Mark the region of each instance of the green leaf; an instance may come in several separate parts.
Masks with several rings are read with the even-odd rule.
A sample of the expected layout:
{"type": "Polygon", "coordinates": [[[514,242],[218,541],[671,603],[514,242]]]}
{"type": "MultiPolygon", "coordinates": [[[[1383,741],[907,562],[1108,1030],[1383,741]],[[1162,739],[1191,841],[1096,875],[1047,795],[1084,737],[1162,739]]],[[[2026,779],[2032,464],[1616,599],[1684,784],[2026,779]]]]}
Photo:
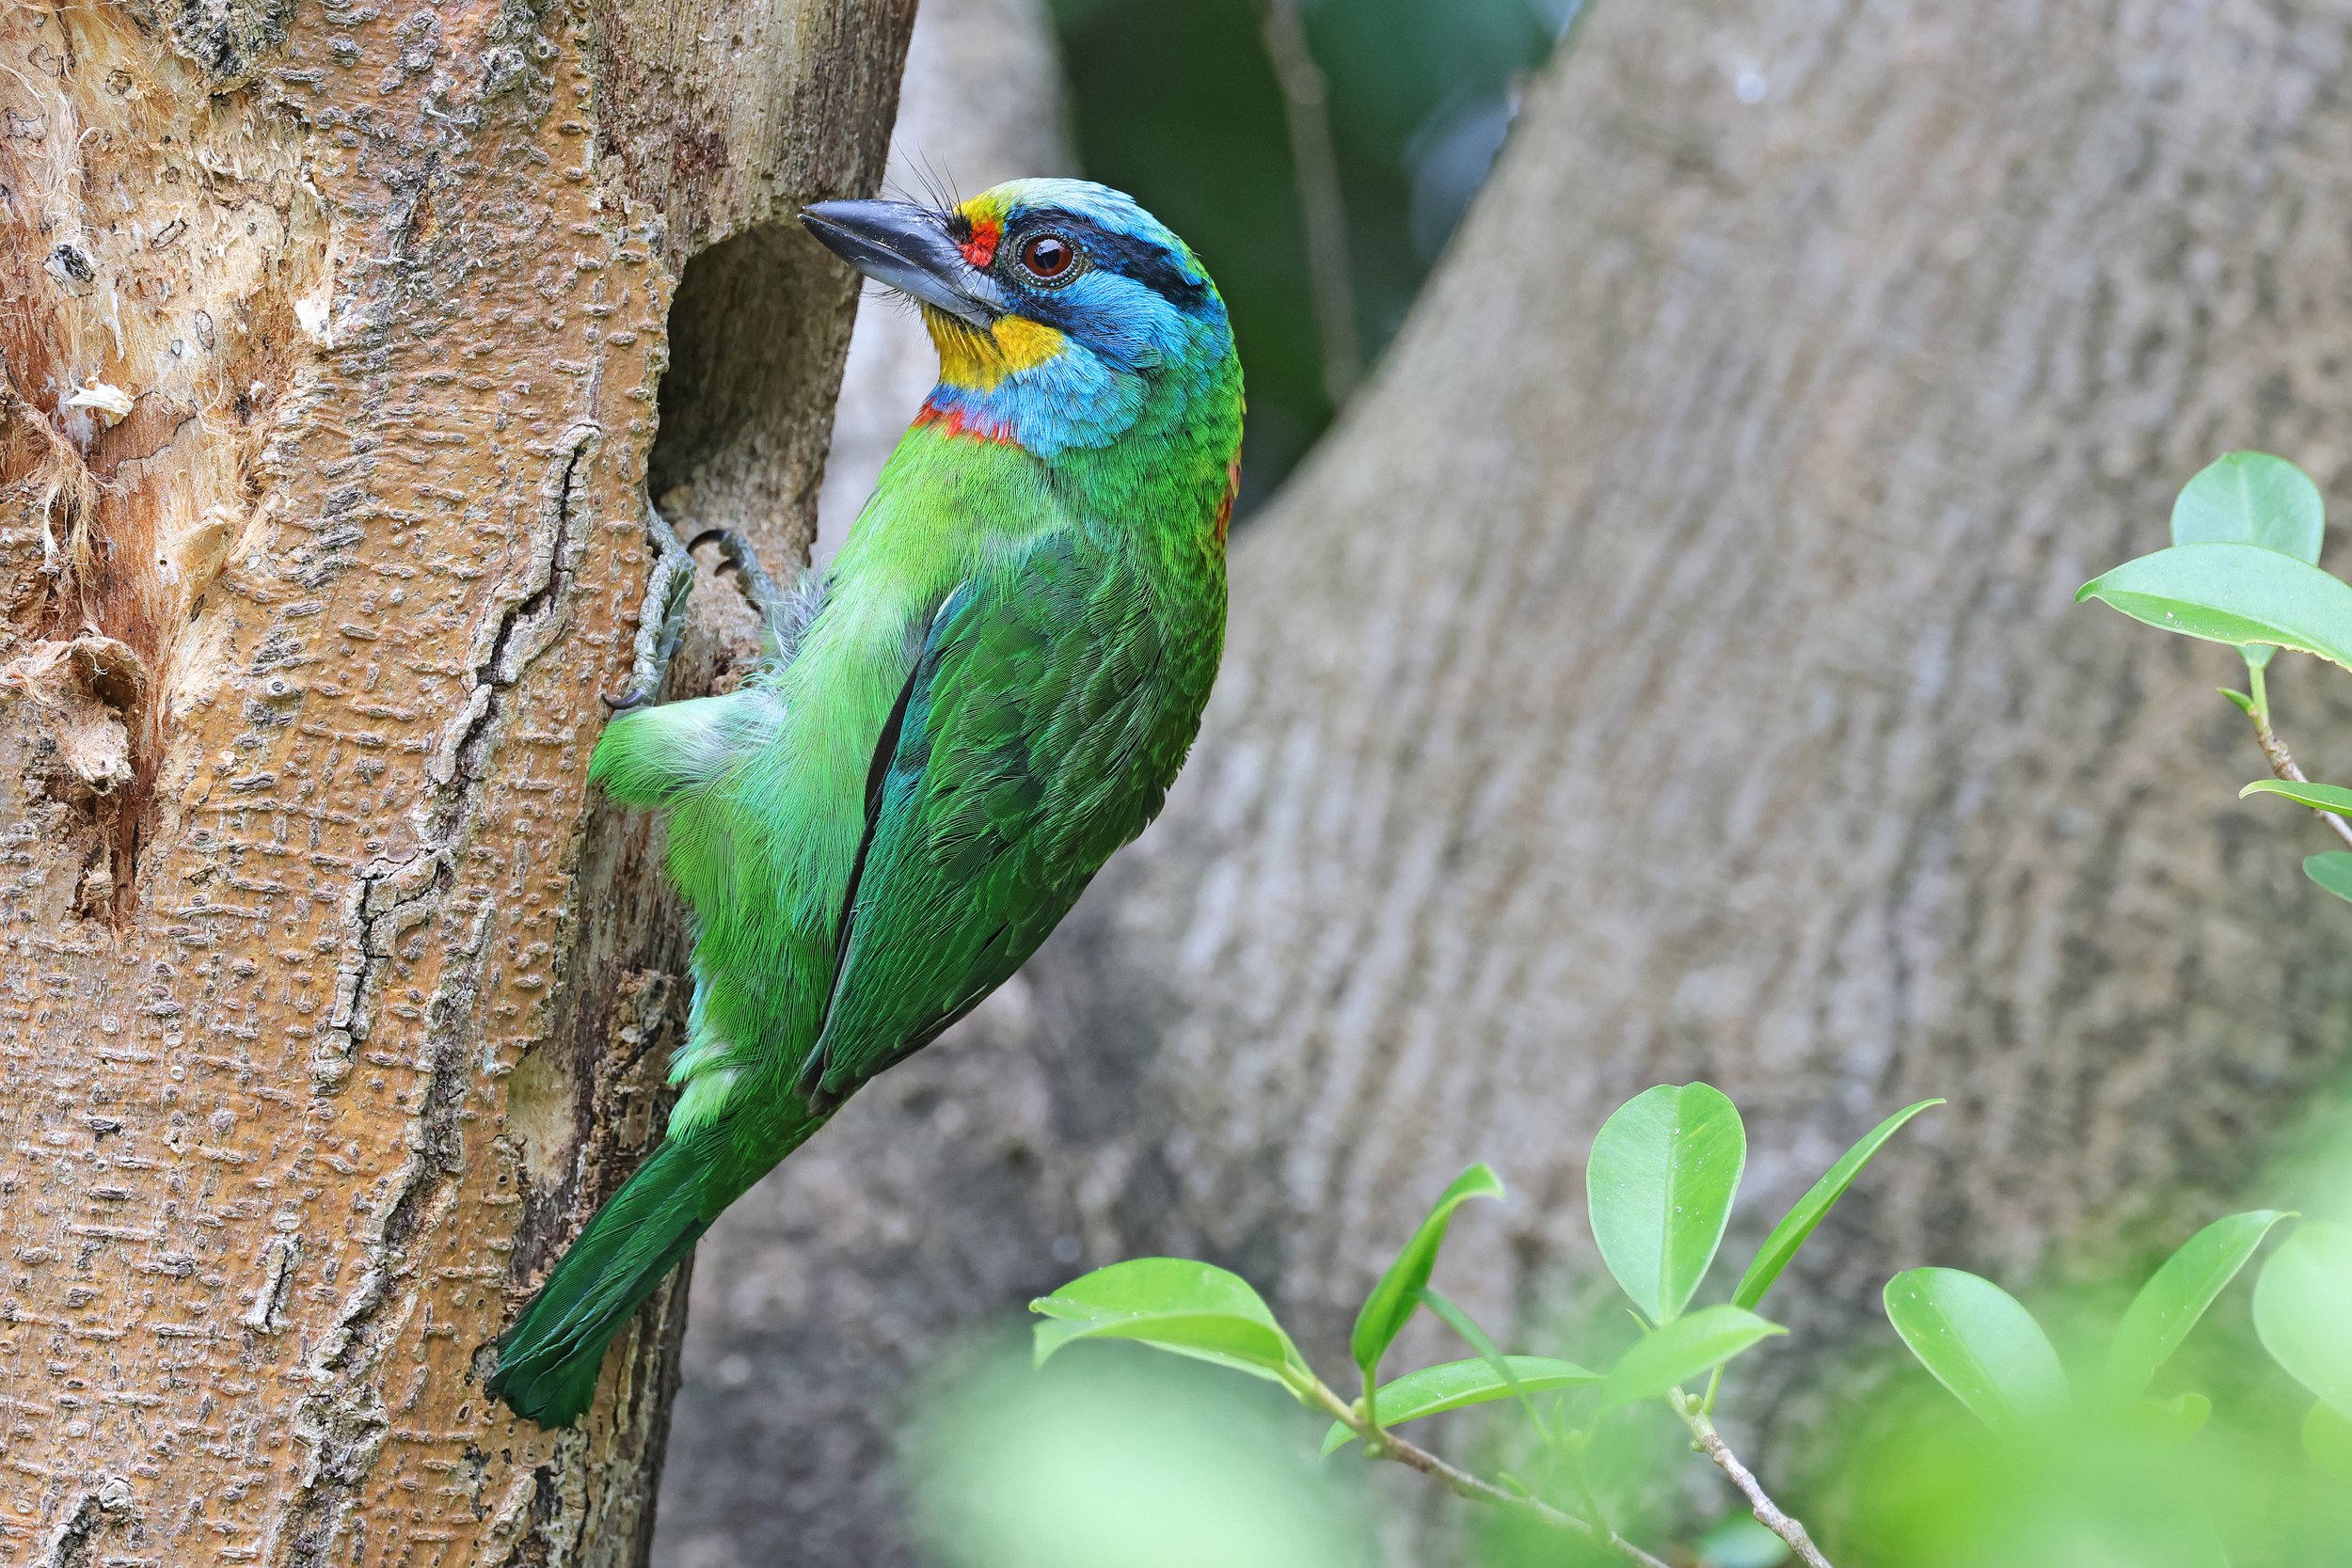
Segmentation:
{"type": "Polygon", "coordinates": [[[1523,1387],[1518,1386],[1507,1357],[1467,1312],[1433,1288],[1425,1285],[1416,1293],[1419,1300],[1473,1348],[1509,1391],[1519,1400],[1532,1424],[1548,1443],[1552,1435],[1523,1387]]]}
{"type": "Polygon", "coordinates": [[[2352,1482],[2352,1419],[2321,1402],[2311,1408],[2301,1427],[2301,1440],[2307,1455],[2325,1472],[2341,1481],[2352,1482]]]}
{"type": "Polygon", "coordinates": [[[2352,812],[2352,789],[2320,784],[2290,782],[2272,779],[2251,782],[2241,790],[2240,799],[2258,794],[2278,795],[2313,809],[2340,813],[2352,812]]]}
{"type": "Polygon", "coordinates": [[[1750,1516],[1737,1515],[1723,1520],[1707,1531],[1695,1544],[1699,1568],[1775,1568],[1789,1558],[1790,1549],[1785,1541],[1750,1516]]]}
{"type": "Polygon", "coordinates": [[[2306,1222],[2273,1253],[2264,1266],[2253,1295],[2254,1322],[2263,1343],[2281,1368],[2339,1414],[2352,1418],[2352,1226],[2306,1222]]]}
{"type": "Polygon", "coordinates": [[[2173,1447],[2185,1442],[2206,1424],[2212,1411],[2211,1399],[2200,1393],[2186,1391],[2167,1402],[2144,1398],[2132,1401],[2124,1409],[2125,1419],[2133,1426],[2173,1447]]]}
{"type": "Polygon", "coordinates": [[[1290,1385],[1295,1356],[1285,1334],[1242,1318],[1219,1314],[1148,1313],[1095,1321],[1059,1320],[1039,1324],[1035,1333],[1035,1359],[1041,1364],[1068,1343],[1089,1338],[1126,1338],[1290,1385]]]}
{"type": "Polygon", "coordinates": [[[2254,545],[2195,544],[2175,546],[2120,565],[2079,589],[2076,599],[2100,599],[2124,613],[2157,627],[2232,645],[2268,644],[2310,653],[2352,669],[2352,585],[2291,557],[2254,545]]]}
{"type": "MultiPolygon", "coordinates": [[[[1528,1394],[1585,1386],[1600,1381],[1598,1374],[1569,1362],[1542,1357],[1515,1355],[1502,1358],[1513,1381],[1507,1381],[1484,1358],[1456,1361],[1418,1370],[1379,1386],[1375,1400],[1384,1426],[1390,1427],[1438,1413],[1511,1397],[1516,1391],[1528,1394]]],[[[1327,1433],[1322,1450],[1327,1456],[1357,1437],[1345,1425],[1335,1422],[1327,1433]]]]}
{"type": "Polygon", "coordinates": [[[1931,1099],[1915,1103],[1887,1117],[1849,1149],[1814,1185],[1773,1228],[1732,1294],[1733,1305],[1756,1308],[1804,1242],[1877,1151],[1910,1119],[1929,1108],[1946,1103],[1943,1099],[1931,1099]]]}
{"type": "Polygon", "coordinates": [[[2348,901],[2352,901],[2352,851],[2334,851],[2307,857],[2303,863],[2303,868],[2308,878],[2322,888],[2348,901]]]}
{"type": "Polygon", "coordinates": [[[1145,1258],[1121,1262],[1093,1271],[1030,1303],[1031,1310],[1054,1319],[1080,1320],[1146,1312],[1210,1313],[1239,1316],[1270,1327],[1278,1326],[1270,1309],[1248,1282],[1229,1271],[1192,1259],[1173,1258],[1145,1258]]]}
{"type": "Polygon", "coordinates": [[[1660,1396],[1711,1370],[1766,1338],[1788,1332],[1740,1307],[1722,1305],[1701,1308],[1650,1332],[1622,1354],[1602,1384],[1599,1409],[1605,1410],[1660,1396]]]}
{"type": "Polygon", "coordinates": [[[1447,1189],[1364,1302],[1355,1324],[1350,1352],[1368,1383],[1375,1379],[1379,1362],[1418,1305],[1417,1292],[1427,1284],[1453,1212],[1471,1197],[1485,1196],[1499,1199],[1505,1196],[1502,1182],[1485,1164],[1478,1164],[1465,1171],[1447,1189]]]}
{"type": "Polygon", "coordinates": [[[1236,1275],[1189,1259],[1148,1258],[1119,1263],[1091,1273],[1030,1304],[1030,1309],[1051,1320],[1036,1326],[1034,1357],[1040,1365],[1066,1344],[1084,1338],[1127,1338],[1279,1382],[1297,1391],[1311,1383],[1301,1357],[1255,1290],[1236,1275]]]}
{"type": "MultiPolygon", "coordinates": [[[[2242,544],[2268,548],[2316,566],[2324,540],[2326,512],[2316,485],[2294,465],[2266,453],[2233,452],[2208,466],[2184,487],[2172,510],[2171,533],[2174,546],[2206,543],[2242,544]]],[[[2274,646],[2241,644],[2239,651],[2252,669],[2265,669],[2277,650],[2274,646]]]]}
{"type": "Polygon", "coordinates": [[[1745,1136],[1736,1106],[1712,1085],[1653,1086],[1617,1109],[1596,1135],[1588,1161],[1587,1197],[1591,1227],[1608,1269],[1651,1323],[1663,1325],[1680,1315],[1703,1277],[1721,1242],[1744,1165],[1745,1136]]]}
{"type": "Polygon", "coordinates": [[[2267,453],[2239,451],[2215,461],[2189,481],[2175,501],[2169,524],[2174,546],[2211,543],[2260,546],[2313,565],[2319,561],[2325,531],[2325,506],[2316,485],[2294,464],[2267,453]]]}
{"type": "Polygon", "coordinates": [[[2228,1216],[2202,1228],[2166,1260],[2137,1293],[2119,1324],[2106,1362],[2106,1386],[2110,1397],[2122,1400],[2140,1393],[2217,1298],[2249,1260],[2271,1228],[2287,1216],[2283,1212],[2257,1211],[2228,1216]]]}
{"type": "Polygon", "coordinates": [[[1884,1289],[1884,1302],[1889,1320],[1912,1353],[1966,1408],[1997,1432],[2011,1433],[2052,1416],[2067,1396],[2064,1374],[2053,1347],[2028,1311],[1999,1287],[1975,1275],[1949,1269],[1922,1267],[1895,1275],[1884,1289]]]}
{"type": "Polygon", "coordinates": [[[1728,1519],[1719,1519],[1692,1544],[1698,1555],[1698,1568],[1780,1568],[1788,1560],[1788,1544],[1746,1514],[1731,1514],[1728,1519]]]}

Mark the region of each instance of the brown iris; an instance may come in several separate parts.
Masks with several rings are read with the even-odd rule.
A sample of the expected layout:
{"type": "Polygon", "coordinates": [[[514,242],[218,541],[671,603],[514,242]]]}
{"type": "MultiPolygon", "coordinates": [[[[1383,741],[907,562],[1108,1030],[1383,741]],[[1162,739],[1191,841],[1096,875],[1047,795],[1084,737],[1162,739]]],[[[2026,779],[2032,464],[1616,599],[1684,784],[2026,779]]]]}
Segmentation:
{"type": "Polygon", "coordinates": [[[1077,259],[1075,247],[1067,240],[1057,234],[1043,233],[1029,237],[1023,244],[1018,255],[1024,269],[1041,281],[1053,281],[1062,278],[1072,271],[1077,259]]]}

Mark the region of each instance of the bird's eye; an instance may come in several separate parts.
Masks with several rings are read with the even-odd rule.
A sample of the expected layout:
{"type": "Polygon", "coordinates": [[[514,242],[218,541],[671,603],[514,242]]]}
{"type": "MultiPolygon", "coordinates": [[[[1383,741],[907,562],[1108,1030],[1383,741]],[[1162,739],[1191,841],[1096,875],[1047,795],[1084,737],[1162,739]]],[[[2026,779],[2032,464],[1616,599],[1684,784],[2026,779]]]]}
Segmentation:
{"type": "Polygon", "coordinates": [[[1057,233],[1040,233],[1027,238],[1023,244],[1018,254],[1022,268],[1037,280],[1049,283],[1063,280],[1073,273],[1078,259],[1076,246],[1057,233]]]}

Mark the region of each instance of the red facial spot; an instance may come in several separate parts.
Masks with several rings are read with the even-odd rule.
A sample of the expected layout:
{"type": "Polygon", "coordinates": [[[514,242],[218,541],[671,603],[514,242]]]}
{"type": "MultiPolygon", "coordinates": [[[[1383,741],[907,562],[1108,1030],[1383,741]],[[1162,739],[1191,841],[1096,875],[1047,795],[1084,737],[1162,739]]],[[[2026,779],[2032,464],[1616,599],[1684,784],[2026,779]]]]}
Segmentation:
{"type": "Polygon", "coordinates": [[[966,260],[977,268],[986,268],[991,264],[1001,239],[1001,226],[993,220],[981,220],[975,222],[971,235],[960,247],[966,260]]]}

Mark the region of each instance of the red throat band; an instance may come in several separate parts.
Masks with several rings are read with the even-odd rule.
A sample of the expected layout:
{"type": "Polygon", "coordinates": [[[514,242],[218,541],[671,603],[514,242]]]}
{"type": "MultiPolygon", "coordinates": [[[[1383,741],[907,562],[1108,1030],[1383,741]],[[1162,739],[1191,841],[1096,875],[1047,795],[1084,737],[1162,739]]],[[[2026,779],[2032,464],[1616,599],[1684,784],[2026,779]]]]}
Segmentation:
{"type": "Polygon", "coordinates": [[[968,420],[962,409],[944,408],[934,402],[927,401],[919,410],[914,423],[919,427],[934,427],[949,437],[983,440],[1016,446],[1020,444],[1007,428],[988,421],[968,420]]]}

